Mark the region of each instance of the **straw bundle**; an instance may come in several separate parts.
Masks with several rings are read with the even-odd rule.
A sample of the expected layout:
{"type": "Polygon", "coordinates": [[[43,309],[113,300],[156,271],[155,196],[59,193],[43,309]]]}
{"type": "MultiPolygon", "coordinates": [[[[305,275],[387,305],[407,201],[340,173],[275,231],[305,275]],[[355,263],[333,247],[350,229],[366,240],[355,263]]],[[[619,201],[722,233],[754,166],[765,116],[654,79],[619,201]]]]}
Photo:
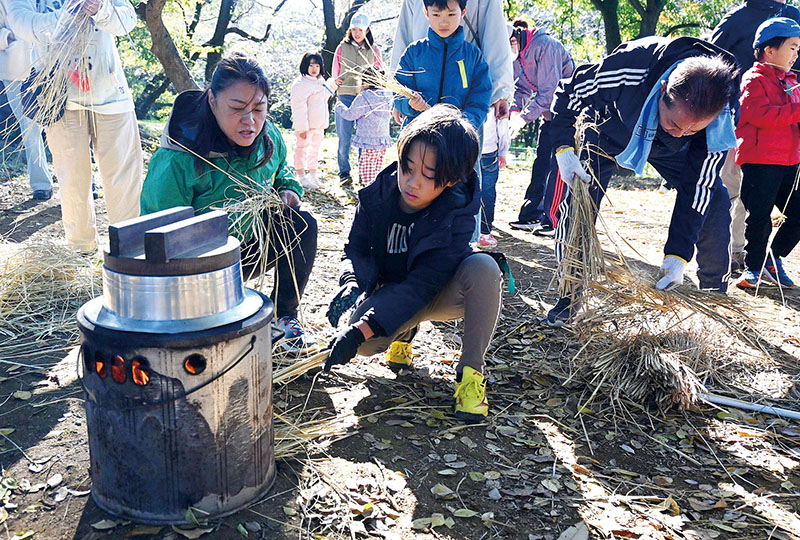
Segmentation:
{"type": "MultiPolygon", "coordinates": [[[[574,316],[573,326],[581,348],[573,360],[568,379],[577,378],[593,389],[589,402],[599,394],[606,396],[613,408],[625,408],[625,401],[653,404],[663,411],[673,406],[683,410],[697,403],[705,389],[695,371],[710,365],[710,351],[723,334],[735,335],[751,345],[757,346],[749,319],[735,298],[683,286],[666,293],[655,288],[656,276],[636,271],[628,265],[617,246],[615,257],[607,257],[601,247],[595,223],[598,212],[586,183],[575,178],[571,192],[569,231],[566,238],[558,248],[562,254],[558,269],[559,295],[571,297],[573,305],[582,305],[584,311],[574,316]],[[715,325],[713,331],[708,331],[708,325],[715,325]]],[[[602,155],[602,149],[590,146],[581,149],[586,131],[595,127],[583,118],[578,121],[576,141],[579,152],[602,155]]]]}
{"type": "Polygon", "coordinates": [[[52,242],[39,241],[34,243],[14,244],[0,244],[0,255],[3,261],[0,273],[0,332],[11,338],[23,334],[31,334],[38,340],[56,334],[76,335],[75,312],[83,303],[100,294],[102,289],[99,268],[85,257],[66,247],[52,242]]]}
{"type": "Polygon", "coordinates": [[[401,96],[412,99],[416,93],[402,84],[393,76],[374,69],[368,69],[361,73],[362,80],[365,84],[390,91],[401,96]]]}
{"type": "Polygon", "coordinates": [[[93,25],[90,15],[81,9],[61,9],[57,23],[47,47],[38,62],[36,75],[31,82],[31,88],[40,88],[41,92],[36,99],[38,106],[34,119],[38,124],[49,125],[59,120],[66,102],[68,89],[75,84],[81,92],[89,91],[88,75],[89,71],[88,44],[93,31],[93,25]]]}

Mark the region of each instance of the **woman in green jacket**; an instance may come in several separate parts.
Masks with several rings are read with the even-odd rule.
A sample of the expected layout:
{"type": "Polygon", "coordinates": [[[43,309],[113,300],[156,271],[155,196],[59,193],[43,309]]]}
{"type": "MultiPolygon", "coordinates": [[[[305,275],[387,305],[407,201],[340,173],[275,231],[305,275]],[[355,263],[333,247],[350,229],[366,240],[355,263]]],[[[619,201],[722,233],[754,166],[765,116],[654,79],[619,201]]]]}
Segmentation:
{"type": "Polygon", "coordinates": [[[269,247],[264,250],[254,229],[254,219],[237,221],[231,232],[242,242],[242,259],[245,278],[251,277],[259,268],[277,266],[273,298],[278,325],[285,333],[284,348],[291,352],[300,352],[307,347],[303,329],[297,318],[300,299],[313,267],[317,246],[317,223],[311,213],[299,207],[304,190],[293,176],[286,162],[287,149],[278,129],[268,118],[269,83],[258,62],[243,55],[235,54],[220,62],[214,71],[210,87],[206,91],[188,90],[178,96],[161,138],[160,148],[151,157],[141,196],[141,213],[146,214],[177,206],[192,206],[198,214],[243,200],[254,190],[274,190],[281,200],[281,207],[263,218],[269,224],[269,247]]]}

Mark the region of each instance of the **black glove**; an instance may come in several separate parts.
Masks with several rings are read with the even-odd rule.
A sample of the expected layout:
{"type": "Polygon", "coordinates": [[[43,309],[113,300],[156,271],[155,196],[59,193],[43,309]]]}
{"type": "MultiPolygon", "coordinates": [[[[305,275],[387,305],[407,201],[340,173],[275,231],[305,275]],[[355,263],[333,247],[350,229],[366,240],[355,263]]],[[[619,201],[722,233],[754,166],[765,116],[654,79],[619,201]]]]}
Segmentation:
{"type": "Polygon", "coordinates": [[[340,317],[355,304],[361,292],[356,282],[352,281],[342,286],[342,287],[330,303],[326,316],[333,327],[337,327],[340,317]]]}
{"type": "Polygon", "coordinates": [[[340,365],[347,364],[350,360],[356,356],[358,348],[365,341],[365,337],[360,329],[354,325],[343,329],[338,333],[334,337],[329,345],[330,351],[329,355],[325,363],[324,371],[328,373],[333,365],[340,365]]]}

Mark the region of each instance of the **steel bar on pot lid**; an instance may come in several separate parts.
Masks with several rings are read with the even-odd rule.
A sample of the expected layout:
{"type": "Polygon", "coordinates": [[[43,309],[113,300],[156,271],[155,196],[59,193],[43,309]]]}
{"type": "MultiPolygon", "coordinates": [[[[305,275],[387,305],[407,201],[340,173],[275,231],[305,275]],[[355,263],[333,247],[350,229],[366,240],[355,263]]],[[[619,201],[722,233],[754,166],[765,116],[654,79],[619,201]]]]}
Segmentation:
{"type": "Polygon", "coordinates": [[[176,207],[109,225],[109,251],[112,256],[119,257],[125,256],[129,257],[140,255],[144,252],[144,233],[149,230],[183,220],[195,216],[193,207],[183,206],[185,207],[176,207]]]}

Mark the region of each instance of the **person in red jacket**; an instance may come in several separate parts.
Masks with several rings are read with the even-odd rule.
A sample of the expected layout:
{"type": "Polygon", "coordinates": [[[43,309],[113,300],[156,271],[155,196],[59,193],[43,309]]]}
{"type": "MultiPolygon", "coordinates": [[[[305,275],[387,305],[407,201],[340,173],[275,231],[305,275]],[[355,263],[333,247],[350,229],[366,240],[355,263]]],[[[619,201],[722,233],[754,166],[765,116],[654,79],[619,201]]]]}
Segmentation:
{"type": "Polygon", "coordinates": [[[746,244],[745,269],[737,285],[742,288],[756,288],[760,282],[791,288],[795,285],[783,269],[782,258],[788,255],[800,240],[800,191],[794,189],[800,158],[800,88],[797,75],[790,70],[800,52],[800,25],[790,18],[777,17],[766,21],[757,29],[753,47],[757,62],[744,75],[741,86],[739,123],[737,129],[736,163],[742,166],[743,177],[741,198],[747,212],[745,236],[746,244]],[[775,236],[769,253],[767,247],[772,227],[770,214],[774,205],[787,217],[775,236]]]}

